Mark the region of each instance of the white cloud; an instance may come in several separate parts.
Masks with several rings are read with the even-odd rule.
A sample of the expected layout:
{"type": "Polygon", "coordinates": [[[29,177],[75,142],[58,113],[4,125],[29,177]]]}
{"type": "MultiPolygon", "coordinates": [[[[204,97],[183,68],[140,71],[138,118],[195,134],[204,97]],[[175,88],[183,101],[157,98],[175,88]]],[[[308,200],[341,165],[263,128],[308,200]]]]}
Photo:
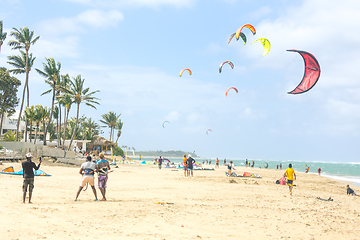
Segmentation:
{"type": "Polygon", "coordinates": [[[94,9],[85,11],[74,17],[64,18],[50,19],[43,21],[39,24],[39,32],[47,35],[58,35],[64,33],[75,33],[84,32],[88,29],[94,28],[105,28],[115,26],[124,19],[123,15],[120,11],[116,10],[103,11],[103,10],[94,9]]]}

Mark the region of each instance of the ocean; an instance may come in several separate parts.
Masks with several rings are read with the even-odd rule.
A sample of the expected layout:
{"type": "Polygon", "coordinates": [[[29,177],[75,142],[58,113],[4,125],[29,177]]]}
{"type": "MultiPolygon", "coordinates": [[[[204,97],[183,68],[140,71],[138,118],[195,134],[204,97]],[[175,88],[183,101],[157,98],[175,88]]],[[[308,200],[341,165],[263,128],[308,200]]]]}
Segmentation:
{"type": "MultiPolygon", "coordinates": [[[[360,162],[317,162],[295,161],[286,161],[264,160],[254,160],[255,163],[254,168],[264,168],[266,161],[268,164],[268,169],[276,169],[277,165],[282,164],[282,169],[285,170],[288,166],[290,162],[293,166],[294,170],[297,172],[305,172],[306,166],[310,167],[309,173],[313,174],[317,174],[318,168],[321,168],[321,175],[324,176],[335,179],[352,182],[355,185],[360,186],[360,162]]],[[[235,165],[240,166],[245,166],[245,160],[235,159],[227,159],[227,164],[231,160],[235,165]]],[[[172,162],[178,163],[182,162],[182,158],[168,158],[172,162]]],[[[196,162],[201,163],[204,161],[209,160],[204,158],[195,158],[196,162]]],[[[151,157],[145,158],[143,156],[142,160],[151,161],[155,158],[151,157]]],[[[215,158],[211,158],[212,164],[213,166],[215,163],[215,158]]],[[[222,165],[224,159],[220,159],[220,164],[222,165]]],[[[134,158],[134,160],[138,160],[138,158],[134,158]]]]}

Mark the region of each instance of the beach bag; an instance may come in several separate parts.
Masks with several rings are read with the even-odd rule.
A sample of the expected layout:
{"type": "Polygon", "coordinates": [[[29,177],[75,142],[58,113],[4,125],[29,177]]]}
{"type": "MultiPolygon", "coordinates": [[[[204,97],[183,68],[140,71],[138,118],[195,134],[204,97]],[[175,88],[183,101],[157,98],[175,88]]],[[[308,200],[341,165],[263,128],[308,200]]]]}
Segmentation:
{"type": "Polygon", "coordinates": [[[280,181],[278,180],[276,180],[276,184],[280,184],[280,181]]]}

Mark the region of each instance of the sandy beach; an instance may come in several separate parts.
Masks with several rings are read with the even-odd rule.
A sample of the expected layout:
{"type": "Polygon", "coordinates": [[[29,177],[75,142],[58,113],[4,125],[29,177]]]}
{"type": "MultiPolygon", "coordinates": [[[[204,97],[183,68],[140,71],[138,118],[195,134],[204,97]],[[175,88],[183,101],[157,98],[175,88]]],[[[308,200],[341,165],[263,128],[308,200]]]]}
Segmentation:
{"type": "MultiPolygon", "coordinates": [[[[1,183],[0,218],[1,239],[167,239],[360,239],[360,197],[346,195],[346,183],[311,174],[297,173],[293,196],[289,197],[288,186],[274,184],[282,175],[284,170],[249,169],[238,167],[236,173],[247,171],[261,175],[262,179],[246,178],[225,178],[226,167],[222,166],[214,171],[194,171],[194,178],[184,178],[182,170],[164,169],[159,170],[157,166],[133,164],[119,164],[109,176],[107,192],[108,202],[95,202],[91,189],[82,192],[77,202],[73,202],[81,179],[78,166],[55,165],[45,162],[40,169],[53,176],[49,177],[36,177],[32,204],[22,204],[22,176],[15,176],[0,174],[1,183]],[[318,201],[317,197],[325,199],[332,197],[333,201],[318,201]]],[[[16,171],[21,169],[20,163],[5,162],[1,167],[13,166],[16,171]]],[[[359,194],[360,187],[351,186],[359,194]]]]}

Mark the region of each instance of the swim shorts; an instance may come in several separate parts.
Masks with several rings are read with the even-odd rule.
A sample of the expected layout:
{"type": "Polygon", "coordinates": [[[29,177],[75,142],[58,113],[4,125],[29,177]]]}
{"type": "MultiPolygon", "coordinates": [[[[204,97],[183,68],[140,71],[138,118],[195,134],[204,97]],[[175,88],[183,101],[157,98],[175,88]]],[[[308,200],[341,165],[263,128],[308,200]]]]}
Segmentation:
{"type": "Polygon", "coordinates": [[[293,180],[287,180],[287,185],[289,186],[293,186],[293,180]]]}
{"type": "Polygon", "coordinates": [[[187,168],[192,171],[193,170],[193,166],[188,166],[187,168]]]}
{"type": "Polygon", "coordinates": [[[183,168],[184,171],[186,171],[188,167],[186,166],[188,165],[184,165],[183,168]]]}
{"type": "Polygon", "coordinates": [[[99,176],[98,179],[98,187],[101,188],[106,188],[107,186],[107,184],[108,176],[99,176]]]}
{"type": "Polygon", "coordinates": [[[87,183],[91,186],[94,186],[94,177],[89,176],[85,176],[81,179],[80,186],[80,187],[84,187],[87,183]]]}
{"type": "Polygon", "coordinates": [[[34,178],[24,178],[23,183],[23,187],[22,185],[23,191],[23,192],[27,192],[27,188],[29,188],[29,192],[32,192],[34,187],[34,178]]]}

